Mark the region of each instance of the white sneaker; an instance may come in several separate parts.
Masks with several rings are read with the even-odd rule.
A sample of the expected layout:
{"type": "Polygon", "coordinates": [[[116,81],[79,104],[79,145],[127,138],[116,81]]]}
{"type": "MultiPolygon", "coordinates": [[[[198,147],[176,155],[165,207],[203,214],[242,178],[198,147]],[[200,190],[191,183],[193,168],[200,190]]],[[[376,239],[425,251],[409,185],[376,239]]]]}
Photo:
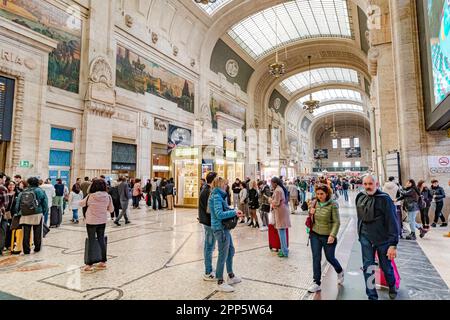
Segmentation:
{"type": "Polygon", "coordinates": [[[309,293],[314,293],[319,292],[321,291],[321,287],[318,285],[314,283],[308,290],[309,293]]]}
{"type": "Polygon", "coordinates": [[[242,282],[242,279],[236,276],[234,277],[229,279],[228,281],[228,285],[232,285],[237,284],[242,282]]]}
{"type": "Polygon", "coordinates": [[[203,276],[203,280],[206,281],[217,281],[216,276],[215,278],[215,273],[213,272],[209,274],[204,274],[203,276]]]}
{"type": "Polygon", "coordinates": [[[228,293],[233,292],[235,291],[234,287],[233,287],[225,282],[220,285],[218,285],[218,291],[222,292],[226,292],[228,293]]]}
{"type": "Polygon", "coordinates": [[[343,271],[339,274],[338,275],[338,285],[343,285],[344,283],[345,272],[343,271]]]}

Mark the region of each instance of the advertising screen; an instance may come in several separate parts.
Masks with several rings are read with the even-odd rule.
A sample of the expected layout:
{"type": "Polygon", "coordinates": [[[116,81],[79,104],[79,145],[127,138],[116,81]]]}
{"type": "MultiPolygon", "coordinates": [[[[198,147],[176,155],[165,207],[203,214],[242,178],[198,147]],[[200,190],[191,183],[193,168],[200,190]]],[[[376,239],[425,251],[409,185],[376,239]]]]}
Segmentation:
{"type": "Polygon", "coordinates": [[[446,98],[450,92],[450,10],[450,0],[427,0],[427,8],[428,22],[432,60],[433,81],[434,85],[435,107],[439,105],[446,98]]]}

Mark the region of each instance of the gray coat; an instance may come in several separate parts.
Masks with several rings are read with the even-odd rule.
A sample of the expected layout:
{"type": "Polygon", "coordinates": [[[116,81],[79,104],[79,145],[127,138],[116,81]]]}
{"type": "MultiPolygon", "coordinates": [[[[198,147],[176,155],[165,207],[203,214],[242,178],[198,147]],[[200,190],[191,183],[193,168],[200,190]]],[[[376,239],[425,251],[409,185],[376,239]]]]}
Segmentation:
{"type": "Polygon", "coordinates": [[[129,195],[129,188],[128,183],[124,181],[118,185],[118,189],[120,198],[120,202],[128,202],[130,198],[129,195]]]}

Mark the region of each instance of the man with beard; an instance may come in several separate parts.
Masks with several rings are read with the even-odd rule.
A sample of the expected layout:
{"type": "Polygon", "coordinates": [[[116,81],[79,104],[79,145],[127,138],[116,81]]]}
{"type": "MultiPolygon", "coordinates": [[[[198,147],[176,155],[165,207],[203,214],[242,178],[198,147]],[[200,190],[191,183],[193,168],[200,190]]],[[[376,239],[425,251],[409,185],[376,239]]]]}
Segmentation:
{"type": "Polygon", "coordinates": [[[358,235],[362,250],[363,266],[363,270],[366,283],[366,290],[369,300],[379,300],[374,281],[375,280],[374,273],[376,267],[375,258],[375,253],[378,253],[379,264],[385,275],[389,288],[389,297],[394,300],[397,296],[396,280],[393,267],[391,261],[395,259],[397,255],[397,246],[399,239],[399,224],[395,206],[389,195],[379,190],[377,180],[374,176],[368,175],[363,180],[364,191],[359,194],[356,199],[356,204],[358,216],[358,235]]]}

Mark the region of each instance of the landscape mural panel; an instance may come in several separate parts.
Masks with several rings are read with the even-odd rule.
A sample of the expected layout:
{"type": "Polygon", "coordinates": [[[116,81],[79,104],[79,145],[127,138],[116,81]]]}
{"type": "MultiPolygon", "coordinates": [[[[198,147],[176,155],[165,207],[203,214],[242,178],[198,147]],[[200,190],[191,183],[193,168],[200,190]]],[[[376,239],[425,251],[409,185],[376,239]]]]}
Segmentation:
{"type": "Polygon", "coordinates": [[[246,108],[240,105],[235,104],[228,100],[217,95],[211,94],[210,104],[212,119],[212,124],[214,129],[218,129],[217,116],[217,112],[221,112],[228,115],[233,117],[243,122],[244,122],[243,129],[247,128],[246,127],[246,108]]]}
{"type": "Polygon", "coordinates": [[[50,38],[58,41],[58,45],[56,49],[49,54],[48,71],[48,85],[72,92],[79,93],[80,64],[81,56],[82,20],[72,13],[78,9],[72,6],[65,11],[52,5],[46,1],[40,0],[0,0],[0,16],[30,29],[50,38]]]}
{"type": "Polygon", "coordinates": [[[117,49],[116,85],[121,88],[134,92],[142,94],[149,93],[173,102],[177,104],[179,108],[194,114],[194,86],[193,82],[187,80],[177,75],[133,52],[129,49],[119,45],[118,44],[117,49]]]}

